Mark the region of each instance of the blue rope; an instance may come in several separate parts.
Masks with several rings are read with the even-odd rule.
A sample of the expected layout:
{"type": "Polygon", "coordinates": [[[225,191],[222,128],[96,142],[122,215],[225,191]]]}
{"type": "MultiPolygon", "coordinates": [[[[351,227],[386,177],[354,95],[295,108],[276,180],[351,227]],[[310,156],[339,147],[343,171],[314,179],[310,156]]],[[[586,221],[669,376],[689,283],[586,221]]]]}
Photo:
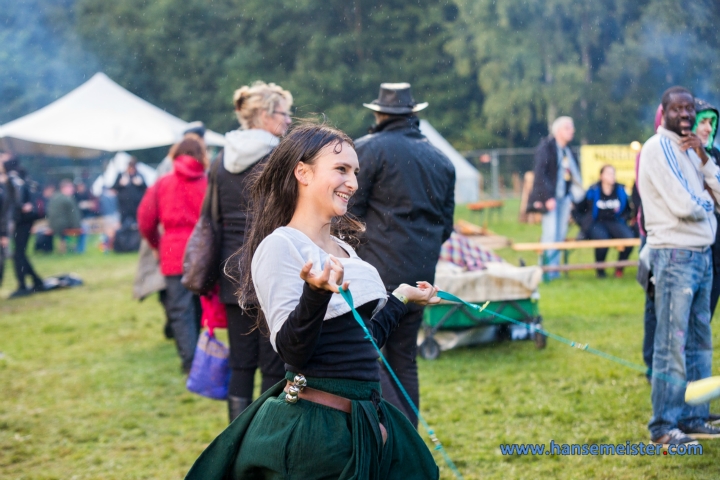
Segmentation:
{"type": "Polygon", "coordinates": [[[435,450],[439,451],[442,455],[446,463],[458,479],[463,479],[462,475],[453,462],[445,450],[442,444],[435,434],[433,430],[421,415],[418,409],[405,389],[397,376],[385,358],[381,350],[370,333],[361,317],[354,307],[354,303],[350,291],[339,287],[339,292],[350,307],[354,317],[365,333],[365,338],[369,340],[376,350],[386,368],[403,394],[406,400],[416,415],[431,439],[435,446],[435,450]]]}
{"type": "Polygon", "coordinates": [[[683,387],[687,387],[687,382],[681,380],[661,373],[657,373],[643,366],[628,361],[624,359],[604,352],[591,347],[587,344],[579,343],[547,331],[534,325],[520,321],[490,310],[486,310],[487,305],[491,302],[486,302],[483,307],[465,301],[456,296],[443,291],[438,291],[437,296],[444,300],[462,304],[470,308],[479,312],[485,311],[490,314],[496,317],[512,323],[520,325],[528,329],[530,333],[537,332],[547,337],[552,338],[571,347],[579,349],[622,365],[642,372],[658,378],[664,381],[683,387]]]}

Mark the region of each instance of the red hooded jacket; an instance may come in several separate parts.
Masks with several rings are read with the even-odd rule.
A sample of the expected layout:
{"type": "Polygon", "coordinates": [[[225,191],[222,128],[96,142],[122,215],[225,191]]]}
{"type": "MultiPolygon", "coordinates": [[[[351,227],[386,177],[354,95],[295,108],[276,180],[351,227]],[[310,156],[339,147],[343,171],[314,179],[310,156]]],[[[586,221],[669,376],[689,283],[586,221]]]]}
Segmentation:
{"type": "Polygon", "coordinates": [[[182,275],[182,262],[186,244],[199,217],[207,185],[203,164],[191,156],[181,155],[174,160],[174,171],[158,180],[145,194],[139,206],[137,218],[140,232],[156,250],[159,246],[161,273],[166,276],[182,275]],[[161,223],[164,234],[159,234],[158,227],[161,223]]]}

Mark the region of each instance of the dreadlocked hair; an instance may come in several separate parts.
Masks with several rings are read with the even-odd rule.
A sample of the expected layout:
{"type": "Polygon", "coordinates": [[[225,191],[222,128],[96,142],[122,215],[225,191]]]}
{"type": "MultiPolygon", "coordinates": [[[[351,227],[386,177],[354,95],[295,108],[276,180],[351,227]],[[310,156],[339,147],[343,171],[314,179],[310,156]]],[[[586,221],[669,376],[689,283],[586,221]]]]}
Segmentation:
{"type": "MultiPolygon", "coordinates": [[[[297,204],[299,192],[298,184],[294,171],[299,162],[312,166],[320,153],[326,146],[332,146],[334,152],[338,153],[348,146],[354,149],[354,143],[347,134],[326,124],[308,121],[304,121],[291,129],[271,154],[262,168],[254,172],[250,181],[250,198],[248,210],[248,220],[250,227],[246,234],[244,244],[226,264],[225,272],[239,284],[236,294],[242,307],[249,310],[257,310],[257,327],[266,327],[263,311],[257,307],[258,303],[251,272],[252,259],[260,243],[276,229],[289,223],[293,217],[297,204]],[[239,271],[233,272],[227,266],[233,264],[238,265],[239,271]]],[[[331,225],[331,233],[354,247],[359,244],[358,235],[366,230],[364,224],[349,214],[333,218],[331,225]]]]}

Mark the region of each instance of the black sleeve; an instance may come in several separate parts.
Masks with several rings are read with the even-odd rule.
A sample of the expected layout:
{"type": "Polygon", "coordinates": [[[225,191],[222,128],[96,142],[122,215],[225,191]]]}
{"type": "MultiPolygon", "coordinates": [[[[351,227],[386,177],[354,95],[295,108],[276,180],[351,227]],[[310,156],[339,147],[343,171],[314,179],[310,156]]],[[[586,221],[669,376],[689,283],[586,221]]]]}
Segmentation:
{"type": "Polygon", "coordinates": [[[9,191],[6,189],[0,191],[0,237],[7,237],[8,235],[9,214],[10,210],[10,204],[9,191]]]}
{"type": "Polygon", "coordinates": [[[119,190],[120,186],[119,183],[122,176],[122,174],[118,174],[114,183],[112,187],[110,188],[116,191],[119,190]]]}
{"type": "Polygon", "coordinates": [[[277,333],[275,341],[277,351],[281,359],[287,364],[302,368],[312,356],[320,336],[323,322],[332,293],[328,291],[320,291],[314,290],[305,282],[299,303],[277,333]]]}
{"type": "Polygon", "coordinates": [[[528,201],[528,211],[534,210],[532,204],[537,201],[544,203],[549,199],[555,196],[552,188],[554,184],[549,178],[549,174],[548,170],[550,161],[550,149],[555,143],[551,141],[543,140],[536,150],[534,156],[534,175],[533,188],[528,201]]]}
{"type": "Polygon", "coordinates": [[[382,348],[387,340],[389,336],[396,327],[400,319],[407,314],[408,310],[407,306],[393,295],[389,295],[386,305],[378,312],[374,315],[370,322],[369,329],[378,346],[382,348]]]}
{"type": "Polygon", "coordinates": [[[454,229],[454,220],[455,194],[456,174],[453,168],[451,175],[451,180],[443,207],[444,222],[444,226],[442,238],[442,243],[444,243],[451,235],[454,229]]]}

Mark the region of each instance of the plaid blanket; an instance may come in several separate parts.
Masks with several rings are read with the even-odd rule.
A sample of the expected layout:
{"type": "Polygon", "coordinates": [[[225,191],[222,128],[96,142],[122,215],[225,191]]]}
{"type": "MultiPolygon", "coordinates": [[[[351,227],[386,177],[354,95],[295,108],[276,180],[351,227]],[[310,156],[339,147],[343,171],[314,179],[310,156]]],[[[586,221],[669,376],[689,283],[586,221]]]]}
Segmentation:
{"type": "Polygon", "coordinates": [[[482,270],[486,268],[486,264],[492,262],[503,262],[502,258],[491,251],[475,244],[471,243],[467,237],[457,233],[453,232],[448,240],[442,244],[439,260],[443,261],[447,261],[464,268],[469,271],[482,270]]]}

